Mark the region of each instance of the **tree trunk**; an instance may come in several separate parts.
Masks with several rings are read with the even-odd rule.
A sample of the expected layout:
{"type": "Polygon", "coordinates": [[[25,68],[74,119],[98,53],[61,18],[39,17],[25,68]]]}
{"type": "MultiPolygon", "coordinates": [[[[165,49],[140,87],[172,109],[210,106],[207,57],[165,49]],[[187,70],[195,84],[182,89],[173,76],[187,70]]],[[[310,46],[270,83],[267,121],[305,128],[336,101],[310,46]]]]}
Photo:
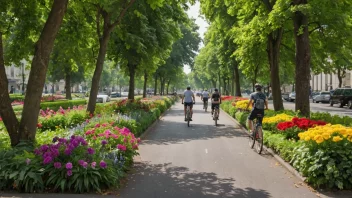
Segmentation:
{"type": "Polygon", "coordinates": [[[146,93],[147,95],[146,91],[147,93],[147,86],[148,74],[145,70],[144,76],[144,80],[143,93],[143,98],[146,98],[147,97],[146,93]]]}
{"type": "Polygon", "coordinates": [[[341,69],[338,69],[337,72],[338,81],[339,81],[338,87],[341,88],[342,87],[342,83],[344,75],[345,72],[342,72],[341,69]]]}
{"type": "Polygon", "coordinates": [[[129,72],[129,78],[130,76],[129,83],[129,88],[128,99],[130,100],[134,100],[134,96],[135,82],[135,75],[136,65],[132,64],[128,64],[129,72]]]}
{"type": "Polygon", "coordinates": [[[213,87],[214,88],[216,88],[216,80],[211,79],[213,80],[211,80],[213,87]]]}
{"type": "MultiPolygon", "coordinates": [[[[92,80],[92,84],[90,92],[89,100],[87,108],[87,110],[90,114],[94,114],[95,109],[96,105],[96,101],[99,89],[99,85],[104,63],[105,57],[107,51],[108,43],[110,36],[111,30],[106,27],[107,28],[104,27],[103,35],[102,36],[99,40],[100,47],[95,69],[92,80]]],[[[106,22],[104,20],[104,23],[108,23],[106,22]]]]}
{"type": "Polygon", "coordinates": [[[5,126],[10,137],[11,142],[11,146],[14,146],[18,144],[19,140],[19,136],[18,131],[19,127],[19,123],[13,110],[11,103],[10,97],[8,91],[8,81],[5,68],[3,48],[2,33],[1,31],[0,34],[0,115],[2,118],[5,126]]]}
{"type": "Polygon", "coordinates": [[[238,66],[237,62],[234,66],[235,83],[236,87],[235,88],[235,96],[241,97],[240,81],[239,72],[238,66]]]}
{"type": "MultiPolygon", "coordinates": [[[[296,73],[295,78],[296,88],[296,111],[300,111],[302,115],[307,116],[305,117],[310,117],[310,104],[309,97],[310,75],[310,56],[311,58],[310,51],[309,37],[308,24],[308,18],[305,14],[300,11],[296,11],[294,14],[294,28],[296,44],[296,73]]],[[[300,5],[305,5],[308,3],[307,0],[294,0],[293,4],[297,6],[300,5]]]]}
{"type": "Polygon", "coordinates": [[[167,85],[167,93],[165,94],[169,95],[169,89],[170,81],[172,80],[168,80],[167,85]]]}
{"type": "Polygon", "coordinates": [[[51,53],[53,48],[55,39],[61,25],[67,8],[68,0],[54,0],[50,13],[44,27],[38,40],[35,46],[34,56],[32,60],[31,69],[29,76],[28,82],[22,115],[22,117],[19,130],[20,134],[20,140],[28,141],[33,142],[35,138],[41,99],[47,71],[51,53]]]}
{"type": "Polygon", "coordinates": [[[71,100],[72,100],[71,89],[71,78],[70,71],[66,71],[65,74],[65,85],[66,95],[66,99],[71,100]]]}
{"type": "Polygon", "coordinates": [[[270,67],[271,90],[273,92],[271,92],[273,97],[274,109],[276,111],[282,110],[284,109],[283,104],[281,93],[281,87],[279,75],[279,60],[280,46],[282,38],[283,30],[282,28],[279,29],[273,32],[268,35],[268,48],[267,50],[270,67]]]}
{"type": "Polygon", "coordinates": [[[154,96],[158,95],[157,94],[157,83],[158,77],[157,79],[157,74],[155,74],[155,79],[154,92],[154,96]]]}

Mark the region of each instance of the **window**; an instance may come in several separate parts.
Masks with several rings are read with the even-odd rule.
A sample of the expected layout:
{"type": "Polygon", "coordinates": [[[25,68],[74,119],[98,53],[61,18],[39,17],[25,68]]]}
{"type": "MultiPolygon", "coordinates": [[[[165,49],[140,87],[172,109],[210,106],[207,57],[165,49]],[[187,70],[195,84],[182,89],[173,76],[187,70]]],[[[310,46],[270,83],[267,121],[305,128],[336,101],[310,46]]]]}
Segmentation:
{"type": "Polygon", "coordinates": [[[333,95],[341,95],[342,91],[341,89],[336,89],[336,90],[333,95]]]}
{"type": "Polygon", "coordinates": [[[14,72],[14,66],[11,66],[11,77],[15,78],[13,77],[15,77],[14,72]]]}
{"type": "Polygon", "coordinates": [[[346,96],[352,96],[352,89],[345,89],[343,95],[346,96]]]}

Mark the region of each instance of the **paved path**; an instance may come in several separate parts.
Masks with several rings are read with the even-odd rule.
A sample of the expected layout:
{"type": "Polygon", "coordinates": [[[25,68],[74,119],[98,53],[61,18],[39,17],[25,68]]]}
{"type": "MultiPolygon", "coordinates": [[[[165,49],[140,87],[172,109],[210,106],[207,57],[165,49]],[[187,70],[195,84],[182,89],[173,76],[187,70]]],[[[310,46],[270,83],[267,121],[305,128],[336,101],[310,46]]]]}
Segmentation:
{"type": "Polygon", "coordinates": [[[215,127],[209,113],[205,113],[200,105],[195,105],[195,112],[192,126],[188,128],[183,120],[183,110],[181,104],[176,104],[166,115],[146,138],[140,148],[140,160],[136,164],[136,168],[130,177],[128,183],[120,192],[120,197],[127,198],[143,197],[148,198],[206,197],[234,197],[238,198],[245,197],[261,198],[272,197],[293,198],[318,197],[306,187],[300,185],[299,181],[282,167],[268,154],[259,155],[249,148],[246,137],[231,119],[224,115],[220,115],[219,127],[215,127]]]}

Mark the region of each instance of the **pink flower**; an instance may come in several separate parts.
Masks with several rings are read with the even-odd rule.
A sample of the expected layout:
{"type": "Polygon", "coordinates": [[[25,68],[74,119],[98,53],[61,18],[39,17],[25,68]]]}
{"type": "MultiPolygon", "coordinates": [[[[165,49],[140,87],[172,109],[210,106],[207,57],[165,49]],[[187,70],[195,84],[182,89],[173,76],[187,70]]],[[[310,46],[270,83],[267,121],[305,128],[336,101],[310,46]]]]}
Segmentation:
{"type": "Polygon", "coordinates": [[[67,172],[67,176],[70,176],[68,177],[72,176],[72,170],[68,170],[67,172]]]}
{"type": "Polygon", "coordinates": [[[104,169],[107,168],[107,163],[102,160],[100,163],[100,167],[104,169]]]}
{"type": "Polygon", "coordinates": [[[132,148],[135,150],[139,149],[138,148],[138,144],[135,145],[134,144],[132,148]]]}
{"type": "Polygon", "coordinates": [[[95,168],[96,166],[96,162],[92,162],[91,165],[92,168],[95,168]]]}
{"type": "Polygon", "coordinates": [[[119,150],[126,151],[127,147],[123,145],[119,144],[118,143],[117,147],[119,150]]]}
{"type": "Polygon", "coordinates": [[[71,162],[68,162],[66,165],[66,169],[70,170],[70,168],[71,170],[73,166],[71,162]]]}
{"type": "Polygon", "coordinates": [[[55,161],[54,166],[56,169],[60,169],[61,167],[61,163],[60,162],[56,162],[55,161]]]}

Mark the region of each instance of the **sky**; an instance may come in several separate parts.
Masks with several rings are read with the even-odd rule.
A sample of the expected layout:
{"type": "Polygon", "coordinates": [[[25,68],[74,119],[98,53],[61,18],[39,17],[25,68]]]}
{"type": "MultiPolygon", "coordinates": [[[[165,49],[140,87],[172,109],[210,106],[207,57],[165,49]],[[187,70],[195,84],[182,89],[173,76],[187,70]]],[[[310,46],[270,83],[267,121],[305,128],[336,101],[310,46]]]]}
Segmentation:
{"type": "MultiPolygon", "coordinates": [[[[206,32],[208,25],[208,24],[204,19],[199,16],[200,14],[200,2],[197,1],[195,5],[190,6],[190,8],[187,12],[188,16],[189,16],[196,19],[195,23],[199,26],[199,30],[198,31],[202,39],[204,39],[204,33],[206,32]]],[[[191,70],[190,70],[189,66],[185,65],[184,68],[185,73],[189,74],[191,70]]],[[[201,43],[200,48],[204,46],[203,43],[201,43]]]]}

